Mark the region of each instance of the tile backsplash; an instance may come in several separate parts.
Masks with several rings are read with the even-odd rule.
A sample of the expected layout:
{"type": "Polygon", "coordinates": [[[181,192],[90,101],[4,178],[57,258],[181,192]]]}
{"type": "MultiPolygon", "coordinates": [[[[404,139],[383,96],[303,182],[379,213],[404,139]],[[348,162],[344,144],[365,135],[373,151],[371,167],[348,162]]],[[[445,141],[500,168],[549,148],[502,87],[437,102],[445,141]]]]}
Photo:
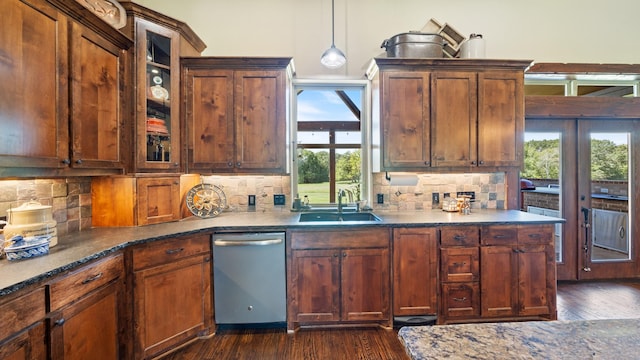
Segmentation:
{"type": "MultiPolygon", "coordinates": [[[[432,193],[437,192],[442,203],[443,193],[449,193],[453,196],[460,191],[475,191],[477,200],[472,204],[472,208],[493,209],[505,209],[506,190],[504,173],[436,174],[418,174],[418,182],[416,186],[391,186],[384,173],[373,173],[373,200],[368,201],[374,210],[399,210],[420,211],[433,208],[432,193]],[[376,194],[383,194],[385,204],[376,204],[376,194]]],[[[6,216],[6,210],[16,207],[30,200],[36,200],[43,204],[52,206],[53,216],[57,223],[58,236],[91,228],[91,179],[87,177],[71,177],[56,179],[0,180],[0,216],[6,216]]],[[[288,211],[291,207],[291,188],[289,176],[214,176],[202,176],[202,181],[222,187],[227,198],[228,211],[241,212],[248,210],[248,195],[256,195],[256,212],[275,211],[288,211]],[[286,194],[286,205],[281,206],[274,205],[273,194],[286,194]]]]}

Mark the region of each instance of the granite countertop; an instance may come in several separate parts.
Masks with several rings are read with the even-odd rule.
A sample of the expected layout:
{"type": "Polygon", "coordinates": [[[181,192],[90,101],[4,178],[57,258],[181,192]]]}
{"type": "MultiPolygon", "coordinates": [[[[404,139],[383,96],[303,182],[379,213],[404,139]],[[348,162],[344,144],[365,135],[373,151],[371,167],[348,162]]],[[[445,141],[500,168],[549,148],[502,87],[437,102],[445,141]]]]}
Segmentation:
{"type": "Polygon", "coordinates": [[[475,210],[469,215],[461,215],[457,213],[447,213],[440,210],[414,211],[373,211],[383,220],[378,222],[350,222],[334,223],[320,222],[302,223],[298,222],[300,213],[292,212],[287,209],[281,211],[263,212],[228,212],[211,219],[188,218],[181,221],[146,226],[134,227],[95,228],[59,237],[57,245],[51,248],[48,255],[23,261],[11,262],[5,259],[0,260],[0,296],[5,296],[24,287],[41,281],[95,259],[102,257],[131,245],[200,232],[229,231],[283,231],[289,228],[329,228],[363,226],[425,226],[487,224],[524,224],[565,222],[561,219],[511,210],[475,210]]]}
{"type": "Polygon", "coordinates": [[[561,321],[542,321],[426,326],[404,327],[399,330],[398,336],[405,347],[407,354],[414,360],[444,358],[457,359],[637,359],[640,340],[640,319],[618,319],[612,320],[561,321]]]}

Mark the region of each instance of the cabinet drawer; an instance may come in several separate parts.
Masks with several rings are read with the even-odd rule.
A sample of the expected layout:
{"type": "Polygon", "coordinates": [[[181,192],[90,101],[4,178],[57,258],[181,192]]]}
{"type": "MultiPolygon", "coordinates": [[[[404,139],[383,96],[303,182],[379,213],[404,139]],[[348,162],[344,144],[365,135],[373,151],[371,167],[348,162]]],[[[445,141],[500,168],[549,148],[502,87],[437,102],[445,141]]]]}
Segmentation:
{"type": "Polygon", "coordinates": [[[497,225],[493,226],[482,226],[481,241],[482,245],[513,245],[517,244],[518,236],[518,227],[511,225],[497,225]]]}
{"type": "Polygon", "coordinates": [[[441,242],[442,246],[477,246],[479,243],[480,232],[478,226],[456,226],[454,227],[443,227],[441,230],[441,242]]]}
{"type": "Polygon", "coordinates": [[[195,255],[210,252],[211,246],[210,234],[199,234],[194,235],[147,243],[143,245],[136,246],[132,251],[133,265],[134,270],[138,270],[174,261],[195,255]]]}
{"type": "Polygon", "coordinates": [[[475,317],[480,316],[480,311],[479,286],[477,282],[472,282],[468,283],[463,283],[443,284],[442,290],[443,304],[443,310],[446,318],[475,317]]]}
{"type": "Polygon", "coordinates": [[[479,247],[473,248],[445,248],[441,249],[441,280],[444,282],[464,282],[477,281],[479,277],[479,247]]]}
{"type": "Polygon", "coordinates": [[[0,342],[4,339],[33,324],[44,319],[45,313],[45,292],[43,286],[34,290],[18,296],[6,302],[0,303],[0,342]]]}
{"type": "Polygon", "coordinates": [[[291,231],[290,236],[292,249],[310,249],[345,248],[389,247],[389,228],[376,228],[374,229],[361,229],[334,231],[291,231]]]}
{"type": "Polygon", "coordinates": [[[123,256],[119,254],[82,267],[66,276],[54,281],[49,284],[51,311],[54,311],[62,307],[79,299],[94,290],[102,286],[111,282],[121,276],[123,272],[123,256]]]}
{"type": "Polygon", "coordinates": [[[547,224],[543,225],[518,225],[518,240],[520,244],[547,244],[551,243],[554,235],[554,229],[555,229],[553,224],[547,224]]]}

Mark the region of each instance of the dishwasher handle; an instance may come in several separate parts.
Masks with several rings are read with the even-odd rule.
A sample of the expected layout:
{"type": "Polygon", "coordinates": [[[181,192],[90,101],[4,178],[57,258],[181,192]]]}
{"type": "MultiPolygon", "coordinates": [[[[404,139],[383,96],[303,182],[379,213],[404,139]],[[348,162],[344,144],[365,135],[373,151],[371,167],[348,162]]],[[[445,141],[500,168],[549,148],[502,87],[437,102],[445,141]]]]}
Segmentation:
{"type": "Polygon", "coordinates": [[[256,246],[275,245],[280,244],[284,241],[280,237],[275,239],[248,240],[232,240],[218,239],[214,240],[214,246],[256,246]]]}

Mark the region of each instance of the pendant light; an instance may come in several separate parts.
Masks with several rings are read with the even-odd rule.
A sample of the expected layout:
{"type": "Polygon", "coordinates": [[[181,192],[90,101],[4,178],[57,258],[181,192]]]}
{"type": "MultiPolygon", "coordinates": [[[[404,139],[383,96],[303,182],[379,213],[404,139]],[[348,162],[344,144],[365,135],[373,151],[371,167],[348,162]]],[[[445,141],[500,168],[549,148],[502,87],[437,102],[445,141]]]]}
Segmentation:
{"type": "Polygon", "coordinates": [[[334,39],[335,35],[335,23],[334,16],[335,18],[334,9],[334,0],[332,0],[332,43],[330,48],[324,52],[321,58],[321,64],[330,69],[336,69],[342,67],[346,62],[346,57],[342,51],[335,47],[335,43],[334,39]]]}

